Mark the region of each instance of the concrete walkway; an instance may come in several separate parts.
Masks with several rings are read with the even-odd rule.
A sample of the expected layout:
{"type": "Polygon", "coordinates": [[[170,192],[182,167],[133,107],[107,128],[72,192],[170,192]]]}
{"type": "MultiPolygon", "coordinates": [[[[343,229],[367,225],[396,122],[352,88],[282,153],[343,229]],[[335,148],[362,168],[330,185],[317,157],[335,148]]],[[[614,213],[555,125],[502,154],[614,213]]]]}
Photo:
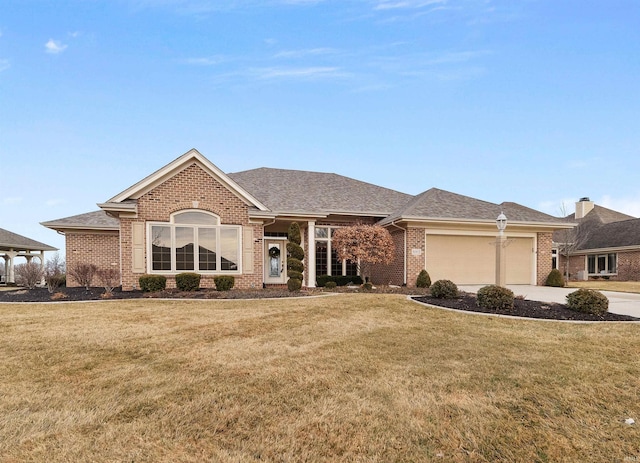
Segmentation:
{"type": "MultiPolygon", "coordinates": [[[[559,288],[543,286],[521,285],[508,285],[507,287],[513,291],[515,296],[523,296],[527,299],[545,302],[566,303],[566,295],[578,289],[576,288],[559,288]]],[[[619,314],[628,315],[640,318],[640,294],[636,293],[629,293],[606,291],[601,291],[609,300],[609,312],[619,314]]],[[[459,289],[466,292],[475,293],[484,285],[460,285],[459,289]]]]}

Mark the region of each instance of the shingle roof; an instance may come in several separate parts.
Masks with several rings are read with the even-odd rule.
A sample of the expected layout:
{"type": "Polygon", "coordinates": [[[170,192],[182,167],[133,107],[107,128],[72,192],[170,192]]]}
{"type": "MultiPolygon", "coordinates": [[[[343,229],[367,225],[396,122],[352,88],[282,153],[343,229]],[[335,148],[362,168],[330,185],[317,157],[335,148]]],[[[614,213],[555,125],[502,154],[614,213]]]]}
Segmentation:
{"type": "Polygon", "coordinates": [[[0,228],[0,248],[6,250],[11,249],[29,251],[54,251],[58,249],[48,245],[29,238],[7,230],[0,228]]]}
{"type": "Polygon", "coordinates": [[[640,222],[634,222],[635,217],[594,204],[594,208],[581,219],[575,219],[575,214],[571,214],[565,219],[579,223],[577,227],[570,231],[568,237],[565,231],[555,231],[553,237],[553,241],[559,243],[569,240],[573,243],[576,248],[580,250],[595,249],[640,244],[640,236],[636,239],[634,244],[623,245],[614,243],[634,241],[631,237],[633,226],[637,227],[635,232],[640,235],[640,222]],[[609,224],[615,224],[621,222],[629,222],[626,227],[608,227],[609,224]],[[622,236],[616,236],[619,232],[622,236]]]}
{"type": "Polygon", "coordinates": [[[458,219],[495,221],[496,217],[502,212],[506,215],[509,221],[526,222],[559,223],[560,219],[533,209],[511,202],[504,202],[500,204],[491,203],[470,197],[435,188],[432,188],[414,197],[403,207],[385,219],[381,223],[389,223],[404,218],[441,219],[458,219]]]}
{"type": "Polygon", "coordinates": [[[400,207],[413,197],[410,195],[336,174],[268,168],[260,168],[227,175],[274,212],[305,212],[310,213],[349,212],[384,217],[400,207]]]}
{"type": "Polygon", "coordinates": [[[108,215],[105,211],[100,210],[92,212],[76,215],[69,217],[53,220],[45,222],[41,222],[41,225],[53,229],[90,229],[113,230],[119,230],[120,221],[119,220],[108,215]]]}
{"type": "Polygon", "coordinates": [[[580,250],[596,249],[631,246],[640,246],[640,219],[630,219],[621,221],[608,223],[592,230],[585,241],[579,247],[580,250]]]}

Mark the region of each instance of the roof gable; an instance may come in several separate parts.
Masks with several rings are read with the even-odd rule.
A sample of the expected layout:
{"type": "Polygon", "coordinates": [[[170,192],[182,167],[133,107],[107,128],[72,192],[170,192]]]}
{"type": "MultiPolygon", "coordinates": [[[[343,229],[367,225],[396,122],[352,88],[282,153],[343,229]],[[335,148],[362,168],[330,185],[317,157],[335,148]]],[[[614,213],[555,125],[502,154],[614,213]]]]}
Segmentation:
{"type": "Polygon", "coordinates": [[[99,206],[108,209],[110,205],[119,203],[125,207],[130,200],[135,200],[178,173],[195,163],[197,165],[225,187],[249,205],[255,207],[260,210],[266,211],[268,208],[200,153],[195,148],[191,150],[155,172],[151,174],[99,206]]]}

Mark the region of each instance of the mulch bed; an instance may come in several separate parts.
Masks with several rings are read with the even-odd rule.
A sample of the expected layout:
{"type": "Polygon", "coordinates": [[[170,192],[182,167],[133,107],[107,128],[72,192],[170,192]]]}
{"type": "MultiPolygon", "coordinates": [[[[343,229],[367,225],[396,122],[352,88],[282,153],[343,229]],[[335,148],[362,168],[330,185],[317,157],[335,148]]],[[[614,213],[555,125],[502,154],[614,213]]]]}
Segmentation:
{"type": "MultiPolygon", "coordinates": [[[[548,303],[523,299],[516,299],[512,310],[496,309],[489,310],[478,307],[475,294],[462,292],[458,298],[450,299],[439,299],[426,295],[413,297],[414,300],[431,305],[466,311],[515,316],[538,319],[588,321],[640,321],[639,318],[611,313],[606,313],[603,317],[569,310],[564,304],[548,303]]],[[[129,291],[114,290],[110,299],[166,298],[173,299],[257,299],[315,295],[324,293],[321,288],[292,293],[285,289],[269,289],[217,291],[213,289],[202,289],[192,292],[184,292],[174,289],[155,292],[129,291]]],[[[0,291],[0,302],[13,302],[92,301],[105,299],[103,288],[61,288],[52,295],[46,288],[36,288],[32,290],[20,289],[9,291],[0,291]]],[[[380,287],[373,291],[350,288],[337,288],[330,292],[371,292],[376,293],[415,294],[416,288],[380,287]]]]}
{"type": "Polygon", "coordinates": [[[429,296],[425,296],[413,297],[414,300],[436,306],[466,311],[531,318],[538,319],[561,320],[588,321],[640,321],[640,319],[631,316],[609,313],[600,316],[578,312],[568,309],[565,304],[539,302],[525,299],[515,299],[513,310],[501,309],[485,309],[478,306],[476,295],[472,293],[462,293],[458,298],[452,299],[440,299],[429,296]]]}

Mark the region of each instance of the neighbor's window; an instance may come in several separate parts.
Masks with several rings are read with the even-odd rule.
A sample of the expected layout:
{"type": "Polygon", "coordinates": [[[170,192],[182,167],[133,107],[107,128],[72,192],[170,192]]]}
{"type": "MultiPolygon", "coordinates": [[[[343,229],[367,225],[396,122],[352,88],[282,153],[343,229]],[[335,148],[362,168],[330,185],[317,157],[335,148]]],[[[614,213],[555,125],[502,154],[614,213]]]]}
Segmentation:
{"type": "Polygon", "coordinates": [[[324,275],[326,274],[340,276],[353,276],[357,275],[357,264],[349,260],[342,260],[338,258],[336,251],[331,248],[331,238],[334,231],[338,228],[326,227],[315,227],[316,271],[316,275],[324,275]]]}
{"type": "Polygon", "coordinates": [[[608,253],[610,254],[588,255],[587,258],[587,268],[588,274],[596,275],[603,274],[610,274],[617,273],[617,253],[608,253]]]}
{"type": "Polygon", "coordinates": [[[240,226],[221,225],[218,217],[207,212],[191,210],[173,214],[169,223],[149,223],[149,241],[151,261],[150,266],[152,272],[177,272],[192,271],[204,273],[237,273],[239,269],[240,243],[240,226]]]}

